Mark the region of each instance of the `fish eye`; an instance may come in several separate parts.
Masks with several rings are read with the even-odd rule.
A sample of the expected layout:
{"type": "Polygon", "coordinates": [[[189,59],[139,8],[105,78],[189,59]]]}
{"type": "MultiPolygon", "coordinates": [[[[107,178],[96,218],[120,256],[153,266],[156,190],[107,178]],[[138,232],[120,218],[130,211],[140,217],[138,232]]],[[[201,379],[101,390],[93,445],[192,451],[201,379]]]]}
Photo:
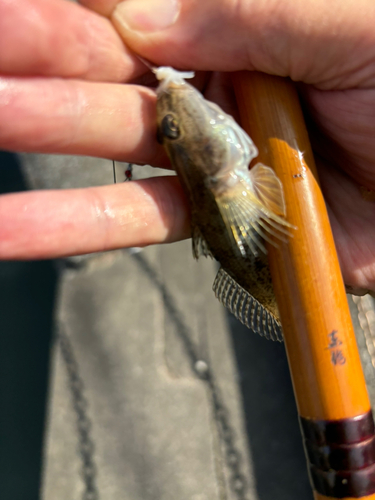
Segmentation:
{"type": "Polygon", "coordinates": [[[176,120],[175,119],[172,114],[167,114],[162,120],[160,128],[160,131],[162,135],[170,139],[177,139],[180,135],[180,130],[176,120]]]}

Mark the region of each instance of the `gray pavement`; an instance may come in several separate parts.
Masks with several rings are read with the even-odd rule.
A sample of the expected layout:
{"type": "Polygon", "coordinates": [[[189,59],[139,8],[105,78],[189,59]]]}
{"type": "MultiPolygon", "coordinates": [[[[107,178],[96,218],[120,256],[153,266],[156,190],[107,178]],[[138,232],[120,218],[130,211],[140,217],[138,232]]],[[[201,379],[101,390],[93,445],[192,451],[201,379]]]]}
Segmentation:
{"type": "MultiPolygon", "coordinates": [[[[44,436],[40,500],[80,499],[181,500],[311,500],[294,399],[283,345],[267,341],[252,333],[227,313],[216,300],[211,289],[217,265],[209,259],[193,260],[189,240],[171,245],[149,247],[138,253],[130,249],[57,262],[57,290],[54,308],[55,334],[51,349],[47,415],[44,436]]],[[[22,169],[28,184],[34,188],[50,188],[98,185],[112,182],[112,167],[110,161],[46,155],[21,155],[22,169]]],[[[355,303],[350,299],[357,325],[370,389],[374,386],[374,371],[369,347],[375,334],[369,311],[373,305],[360,299],[355,303]]],[[[154,175],[156,171],[146,167],[137,167],[135,177],[154,175]]],[[[16,498],[21,500],[32,498],[21,493],[16,498]]]]}

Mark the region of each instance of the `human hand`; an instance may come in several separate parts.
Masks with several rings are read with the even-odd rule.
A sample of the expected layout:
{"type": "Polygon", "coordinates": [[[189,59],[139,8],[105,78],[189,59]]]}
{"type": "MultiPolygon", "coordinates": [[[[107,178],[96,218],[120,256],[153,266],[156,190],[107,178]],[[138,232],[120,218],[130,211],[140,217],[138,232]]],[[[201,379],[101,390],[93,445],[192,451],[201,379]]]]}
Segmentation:
{"type": "MultiPolygon", "coordinates": [[[[266,2],[217,0],[191,2],[172,0],[127,0],[116,7],[116,0],[85,0],[86,6],[112,19],[128,47],[157,65],[170,65],[179,69],[226,71],[254,69],[291,78],[304,83],[301,92],[314,125],[311,130],[322,187],[328,207],[345,282],[356,287],[375,289],[375,234],[373,228],[374,201],[364,199],[362,186],[368,190],[375,189],[375,89],[375,34],[374,30],[375,8],[371,0],[361,0],[360,4],[339,0],[327,4],[324,0],[266,2]]],[[[164,156],[155,140],[154,98],[149,89],[88,81],[129,81],[143,71],[130,54],[116,43],[112,46],[110,63],[102,70],[98,60],[103,50],[103,33],[116,37],[105,19],[101,18],[102,28],[96,44],[87,40],[77,26],[73,29],[61,14],[53,24],[53,16],[45,17],[46,24],[59,40],[60,48],[66,32],[77,34],[69,54],[79,53],[78,47],[91,47],[91,56],[85,70],[77,71],[66,54],[52,57],[54,62],[33,68],[30,62],[37,52],[29,41],[27,70],[18,49],[8,60],[18,60],[18,66],[9,70],[0,58],[1,73],[64,76],[64,91],[59,93],[54,86],[49,95],[50,107],[45,96],[54,80],[42,78],[42,92],[36,90],[38,119],[32,123],[36,113],[22,99],[27,94],[15,86],[7,87],[1,113],[8,112],[8,124],[0,128],[0,144],[9,148],[87,154],[161,165],[164,156]],[[69,119],[56,120],[55,107],[69,119]],[[36,123],[43,128],[39,138],[35,137],[36,123]],[[117,63],[113,64],[115,54],[122,54],[117,63]],[[55,121],[60,125],[49,135],[55,121]],[[23,129],[14,124],[16,115],[23,129]],[[68,60],[68,64],[62,66],[58,59],[68,60]],[[81,79],[78,84],[72,77],[81,79]]],[[[186,203],[177,184],[170,179],[147,180],[147,195],[142,184],[130,184],[72,192],[59,192],[60,199],[50,193],[9,195],[1,201],[2,227],[0,254],[3,258],[52,256],[173,240],[187,235],[188,220],[186,203]],[[36,243],[36,235],[48,230],[48,242],[36,243]],[[18,233],[27,233],[20,240],[13,229],[15,221],[18,233]],[[66,228],[66,213],[75,220],[66,228]],[[10,216],[9,207],[17,213],[10,216]],[[21,212],[28,202],[28,211],[21,212]],[[25,196],[34,197],[29,203],[25,196]]],[[[74,7],[56,0],[48,3],[50,9],[74,7]]],[[[24,12],[32,3],[21,0],[16,6],[24,12]]],[[[46,2],[32,2],[33,9],[45,9],[46,2]]],[[[80,9],[82,17],[91,19],[94,14],[80,9]]],[[[215,93],[218,87],[211,85],[211,99],[215,93]]],[[[18,13],[17,25],[24,21],[18,13]]],[[[1,9],[8,4],[0,0],[1,9]]],[[[370,199],[373,192],[365,191],[370,199]]]]}
{"type": "MultiPolygon", "coordinates": [[[[120,82],[133,80],[146,71],[145,67],[126,47],[108,19],[71,2],[60,0],[0,0],[0,148],[12,150],[51,153],[82,154],[140,163],[162,164],[167,160],[163,149],[156,141],[156,97],[151,89],[135,85],[120,85],[120,82]]],[[[156,179],[88,189],[29,192],[0,196],[0,259],[25,259],[55,257],[180,239],[189,235],[188,213],[180,186],[175,178],[156,179]]]]}

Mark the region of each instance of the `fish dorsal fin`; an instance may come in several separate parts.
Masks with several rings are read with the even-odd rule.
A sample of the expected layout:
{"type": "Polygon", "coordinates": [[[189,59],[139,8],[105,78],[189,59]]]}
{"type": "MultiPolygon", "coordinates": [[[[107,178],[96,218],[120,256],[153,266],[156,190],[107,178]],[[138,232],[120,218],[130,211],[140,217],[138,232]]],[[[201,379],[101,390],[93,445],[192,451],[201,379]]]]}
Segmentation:
{"type": "Polygon", "coordinates": [[[241,322],[250,329],[264,337],[272,340],[283,341],[281,325],[277,319],[269,312],[264,307],[260,302],[253,297],[243,288],[221,267],[218,272],[213,285],[213,289],[218,300],[241,322]]]}
{"type": "Polygon", "coordinates": [[[242,170],[232,173],[232,183],[228,182],[226,188],[216,196],[216,201],[227,229],[232,235],[243,256],[247,254],[246,247],[256,256],[260,250],[264,253],[268,253],[262,239],[277,247],[277,242],[270,238],[270,234],[282,241],[286,241],[286,237],[291,235],[290,229],[296,229],[284,219],[285,207],[282,184],[272,169],[261,164],[257,164],[250,172],[242,170]]]}
{"type": "Polygon", "coordinates": [[[192,243],[193,255],[196,260],[202,255],[206,257],[210,257],[213,258],[213,256],[198,226],[199,225],[192,224],[192,243]]]}
{"type": "Polygon", "coordinates": [[[286,216],[286,210],[282,184],[281,182],[272,169],[260,163],[258,163],[251,169],[250,174],[252,178],[254,190],[260,201],[274,214],[282,216],[286,216]]]}

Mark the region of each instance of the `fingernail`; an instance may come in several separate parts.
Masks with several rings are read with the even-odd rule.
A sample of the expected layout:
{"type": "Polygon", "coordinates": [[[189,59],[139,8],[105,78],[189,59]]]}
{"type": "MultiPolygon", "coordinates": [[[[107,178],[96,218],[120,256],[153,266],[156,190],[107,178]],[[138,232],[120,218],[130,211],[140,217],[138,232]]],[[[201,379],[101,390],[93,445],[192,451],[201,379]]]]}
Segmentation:
{"type": "Polygon", "coordinates": [[[180,5],[179,0],[125,0],[117,5],[113,14],[114,18],[128,29],[145,32],[150,32],[162,30],[172,25],[177,19],[180,9],[180,5]]]}

